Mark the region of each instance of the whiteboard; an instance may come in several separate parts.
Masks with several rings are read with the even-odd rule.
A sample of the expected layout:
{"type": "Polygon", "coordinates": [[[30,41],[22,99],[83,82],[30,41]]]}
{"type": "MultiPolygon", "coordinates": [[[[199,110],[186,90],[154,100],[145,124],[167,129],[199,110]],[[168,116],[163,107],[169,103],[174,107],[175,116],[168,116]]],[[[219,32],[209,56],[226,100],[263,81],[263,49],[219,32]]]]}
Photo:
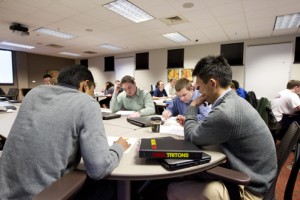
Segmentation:
{"type": "Polygon", "coordinates": [[[290,73],[292,61],[292,43],[283,43],[281,44],[264,45],[258,46],[253,46],[247,47],[246,54],[245,77],[245,89],[248,91],[254,91],[257,98],[264,97],[268,98],[269,100],[273,99],[276,94],[280,91],[286,88],[287,83],[290,78],[290,73]]]}
{"type": "Polygon", "coordinates": [[[115,70],[116,80],[121,80],[125,75],[129,75],[133,77],[134,77],[135,65],[135,61],[134,57],[127,57],[125,58],[116,58],[115,61],[115,70]]]}

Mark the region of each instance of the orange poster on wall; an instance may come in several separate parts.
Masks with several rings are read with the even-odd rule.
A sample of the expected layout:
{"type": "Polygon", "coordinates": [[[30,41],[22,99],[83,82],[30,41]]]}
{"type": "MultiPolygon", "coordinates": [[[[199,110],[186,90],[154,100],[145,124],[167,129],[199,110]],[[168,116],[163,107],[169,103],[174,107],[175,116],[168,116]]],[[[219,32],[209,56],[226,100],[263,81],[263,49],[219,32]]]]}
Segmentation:
{"type": "Polygon", "coordinates": [[[181,78],[185,78],[191,81],[193,80],[192,77],[192,73],[193,69],[181,69],[181,78]]]}
{"type": "Polygon", "coordinates": [[[168,69],[168,76],[167,74],[168,78],[167,76],[168,83],[171,79],[175,78],[174,79],[178,80],[179,78],[179,69],[168,69]]]}

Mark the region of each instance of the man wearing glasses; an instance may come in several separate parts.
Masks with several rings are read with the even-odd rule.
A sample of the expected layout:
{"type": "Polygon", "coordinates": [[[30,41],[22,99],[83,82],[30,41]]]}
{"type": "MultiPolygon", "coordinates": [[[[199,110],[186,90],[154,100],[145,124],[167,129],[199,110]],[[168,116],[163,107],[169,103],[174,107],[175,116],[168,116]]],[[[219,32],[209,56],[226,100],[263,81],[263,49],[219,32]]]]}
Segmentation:
{"type": "Polygon", "coordinates": [[[114,93],[111,100],[110,104],[110,108],[113,113],[122,110],[137,111],[128,116],[128,118],[135,118],[137,117],[150,115],[155,113],[155,110],[154,103],[151,96],[149,92],[141,90],[142,89],[137,88],[134,77],[128,76],[124,76],[121,81],[122,82],[116,82],[115,87],[114,93]],[[119,91],[121,89],[121,85],[124,91],[120,93],[119,92],[119,91]]]}
{"type": "MultiPolygon", "coordinates": [[[[172,116],[177,116],[177,119],[181,125],[184,125],[186,111],[192,101],[198,97],[202,95],[201,94],[198,90],[193,91],[192,85],[191,84],[189,80],[185,78],[181,78],[176,82],[175,86],[176,94],[177,96],[174,98],[172,102],[166,109],[162,114],[162,116],[166,119],[170,118],[172,116]]],[[[211,106],[205,105],[203,104],[199,106],[198,111],[197,120],[201,121],[206,117],[211,110],[211,106]]]]}

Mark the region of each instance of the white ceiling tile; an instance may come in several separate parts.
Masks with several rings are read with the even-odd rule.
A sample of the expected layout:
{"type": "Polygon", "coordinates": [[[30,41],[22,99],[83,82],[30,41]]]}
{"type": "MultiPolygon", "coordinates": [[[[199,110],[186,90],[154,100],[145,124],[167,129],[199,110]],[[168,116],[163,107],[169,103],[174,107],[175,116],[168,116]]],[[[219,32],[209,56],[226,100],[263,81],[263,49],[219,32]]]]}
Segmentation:
{"type": "Polygon", "coordinates": [[[231,15],[234,13],[238,14],[243,12],[243,10],[242,3],[239,1],[235,1],[227,4],[222,4],[218,6],[212,7],[211,6],[210,10],[214,16],[218,17],[222,16],[231,15]]]}
{"type": "Polygon", "coordinates": [[[47,11],[52,14],[60,17],[63,19],[67,17],[73,16],[74,15],[78,13],[79,12],[71,8],[59,3],[54,3],[56,4],[52,4],[42,9],[47,11]]]}
{"type": "Polygon", "coordinates": [[[167,48],[176,48],[191,45],[215,42],[227,42],[237,40],[243,40],[247,38],[271,37],[278,35],[289,35],[299,33],[299,30],[293,30],[273,31],[274,23],[276,15],[300,12],[300,0],[188,0],[129,0],[133,3],[155,17],[156,19],[140,23],[135,23],[101,6],[113,0],[0,0],[0,41],[6,40],[13,42],[36,45],[36,49],[25,51],[36,53],[63,57],[67,57],[59,54],[60,50],[83,53],[83,51],[90,50],[97,52],[97,55],[82,55],[82,57],[88,57],[100,55],[115,55],[119,54],[152,49],[167,48]],[[32,31],[39,27],[45,27],[79,36],[71,40],[65,40],[32,31]],[[18,22],[26,25],[29,29],[30,35],[26,37],[10,32],[9,27],[12,22],[18,22]],[[176,31],[180,32],[191,40],[185,43],[176,43],[162,36],[162,34],[176,31]],[[174,25],[165,25],[159,18],[179,16],[186,20],[185,23],[174,25]],[[108,43],[126,48],[121,52],[115,52],[99,48],[98,45],[108,43]],[[50,43],[65,46],[61,49],[57,49],[45,46],[50,43]],[[183,3],[192,3],[195,5],[191,8],[184,8],[183,3]],[[89,29],[92,31],[85,31],[89,29]]]}
{"type": "Polygon", "coordinates": [[[241,22],[245,23],[245,18],[243,13],[234,13],[232,14],[220,17],[218,17],[216,18],[219,24],[229,24],[241,22]]]}
{"type": "Polygon", "coordinates": [[[249,36],[247,26],[246,27],[245,23],[231,23],[233,24],[229,24],[223,25],[223,28],[226,34],[230,39],[230,40],[234,40],[249,39],[249,36]]]}
{"type": "Polygon", "coordinates": [[[36,11],[36,10],[37,9],[32,7],[16,1],[10,0],[4,0],[0,1],[0,8],[3,8],[14,13],[23,14],[25,15],[30,14],[36,11]]]}
{"type": "Polygon", "coordinates": [[[207,6],[211,7],[214,6],[218,6],[224,4],[226,4],[237,1],[238,0],[204,0],[204,2],[207,6]]]}
{"type": "Polygon", "coordinates": [[[67,7],[69,7],[73,9],[81,12],[89,10],[99,5],[96,5],[96,4],[89,1],[84,1],[84,2],[81,0],[61,0],[58,2],[66,6],[67,7]]]}

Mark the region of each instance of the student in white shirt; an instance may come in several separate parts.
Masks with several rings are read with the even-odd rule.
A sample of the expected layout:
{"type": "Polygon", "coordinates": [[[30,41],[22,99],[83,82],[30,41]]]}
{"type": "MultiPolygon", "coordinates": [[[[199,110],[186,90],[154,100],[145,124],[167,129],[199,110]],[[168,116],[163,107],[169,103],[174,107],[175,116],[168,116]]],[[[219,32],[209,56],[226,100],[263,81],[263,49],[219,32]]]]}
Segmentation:
{"type": "Polygon", "coordinates": [[[176,96],[176,94],[175,85],[177,80],[173,78],[174,79],[171,79],[167,85],[166,85],[164,89],[166,90],[168,96],[171,97],[176,96]]]}

